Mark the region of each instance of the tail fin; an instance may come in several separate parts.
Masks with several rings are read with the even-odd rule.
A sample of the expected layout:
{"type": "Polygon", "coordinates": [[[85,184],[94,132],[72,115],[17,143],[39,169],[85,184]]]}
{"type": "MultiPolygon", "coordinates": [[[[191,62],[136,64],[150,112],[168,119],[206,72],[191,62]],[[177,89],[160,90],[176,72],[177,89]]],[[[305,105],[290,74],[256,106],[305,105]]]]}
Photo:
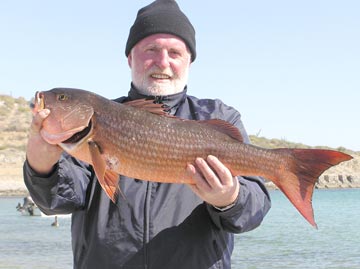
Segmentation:
{"type": "Polygon", "coordinates": [[[331,150],[313,149],[275,149],[275,151],[280,151],[288,156],[286,167],[280,170],[277,178],[272,180],[294,205],[305,219],[313,226],[317,228],[314,218],[314,214],[312,206],[312,197],[315,184],[321,174],[330,167],[338,164],[341,162],[353,159],[350,155],[336,151],[331,150]]]}

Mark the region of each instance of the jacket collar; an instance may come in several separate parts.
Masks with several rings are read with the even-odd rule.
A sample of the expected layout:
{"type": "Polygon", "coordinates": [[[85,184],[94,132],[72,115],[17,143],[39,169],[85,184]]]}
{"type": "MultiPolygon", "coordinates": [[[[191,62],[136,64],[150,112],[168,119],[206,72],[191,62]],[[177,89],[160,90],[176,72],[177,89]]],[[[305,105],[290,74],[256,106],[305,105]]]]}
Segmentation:
{"type": "Polygon", "coordinates": [[[131,86],[129,93],[128,91],[128,96],[127,100],[130,101],[140,99],[153,99],[155,103],[158,103],[166,105],[170,114],[175,114],[176,111],[179,106],[183,103],[186,98],[187,94],[187,87],[185,87],[183,91],[175,94],[167,95],[160,95],[156,96],[150,95],[144,95],[139,92],[132,83],[131,86]]]}

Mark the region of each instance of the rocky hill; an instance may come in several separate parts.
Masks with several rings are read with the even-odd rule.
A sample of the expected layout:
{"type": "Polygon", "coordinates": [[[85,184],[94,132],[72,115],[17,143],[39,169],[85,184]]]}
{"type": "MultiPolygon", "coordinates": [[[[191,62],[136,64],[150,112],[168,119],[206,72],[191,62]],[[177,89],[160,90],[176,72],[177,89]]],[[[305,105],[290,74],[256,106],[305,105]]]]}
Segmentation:
{"type": "Polygon", "coordinates": [[[27,133],[32,117],[28,101],[23,98],[18,98],[16,99],[9,96],[0,95],[0,195],[18,195],[26,193],[26,190],[22,178],[22,164],[25,159],[25,150],[27,139],[27,133]]]}
{"type": "MultiPolygon", "coordinates": [[[[22,165],[25,159],[25,150],[26,146],[28,129],[31,122],[32,116],[30,109],[30,102],[22,98],[14,98],[4,95],[0,95],[0,195],[26,195],[26,190],[22,178],[22,165]]],[[[360,152],[356,152],[343,148],[336,149],[353,155],[354,159],[348,162],[339,165],[328,170],[321,176],[317,185],[318,189],[319,188],[360,187],[360,152]]],[[[310,148],[305,145],[292,143],[281,139],[268,139],[251,135],[252,142],[259,146],[269,148],[287,147],[304,148],[310,148]]],[[[273,187],[270,182],[268,187],[273,187]]]]}
{"type": "MultiPolygon", "coordinates": [[[[329,169],[322,174],[319,179],[317,185],[316,183],[316,188],[360,188],[360,152],[356,152],[349,149],[342,147],[334,149],[351,155],[354,159],[347,162],[342,163],[329,169]]],[[[268,139],[261,137],[254,136],[250,136],[253,144],[257,145],[261,147],[272,148],[280,148],[284,147],[295,148],[312,148],[333,149],[331,148],[322,146],[320,147],[312,147],[302,144],[294,143],[281,139],[268,139]]],[[[267,183],[268,188],[276,188],[271,182],[267,183]]]]}

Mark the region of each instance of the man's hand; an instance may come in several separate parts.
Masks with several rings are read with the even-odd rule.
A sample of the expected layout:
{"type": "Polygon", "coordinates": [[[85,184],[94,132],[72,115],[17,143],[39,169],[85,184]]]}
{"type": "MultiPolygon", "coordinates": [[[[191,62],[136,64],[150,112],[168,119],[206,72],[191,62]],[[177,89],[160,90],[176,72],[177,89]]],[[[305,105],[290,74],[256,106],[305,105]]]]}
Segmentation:
{"type": "Polygon", "coordinates": [[[53,167],[57,162],[61,156],[62,150],[59,146],[55,145],[48,144],[42,137],[40,133],[41,126],[44,119],[49,115],[50,111],[47,109],[43,109],[36,113],[35,113],[30,127],[29,136],[26,153],[28,163],[29,163],[33,170],[40,174],[44,175],[48,174],[52,171],[53,167]]]}
{"type": "Polygon", "coordinates": [[[195,161],[195,166],[188,163],[187,171],[196,184],[192,185],[189,185],[191,188],[201,199],[210,204],[217,207],[224,207],[234,203],[238,196],[240,185],[236,177],[233,177],[229,169],[214,156],[209,155],[206,160],[198,157],[195,161]]]}

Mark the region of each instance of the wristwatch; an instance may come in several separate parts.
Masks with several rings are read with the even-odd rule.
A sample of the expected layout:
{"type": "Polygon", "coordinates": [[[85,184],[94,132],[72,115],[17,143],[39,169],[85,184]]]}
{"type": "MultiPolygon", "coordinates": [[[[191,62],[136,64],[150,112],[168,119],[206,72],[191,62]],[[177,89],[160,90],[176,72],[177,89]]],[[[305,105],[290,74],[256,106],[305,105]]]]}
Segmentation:
{"type": "Polygon", "coordinates": [[[224,207],[219,207],[213,206],[214,208],[221,212],[223,212],[235,206],[236,202],[236,201],[231,204],[224,207]]]}

